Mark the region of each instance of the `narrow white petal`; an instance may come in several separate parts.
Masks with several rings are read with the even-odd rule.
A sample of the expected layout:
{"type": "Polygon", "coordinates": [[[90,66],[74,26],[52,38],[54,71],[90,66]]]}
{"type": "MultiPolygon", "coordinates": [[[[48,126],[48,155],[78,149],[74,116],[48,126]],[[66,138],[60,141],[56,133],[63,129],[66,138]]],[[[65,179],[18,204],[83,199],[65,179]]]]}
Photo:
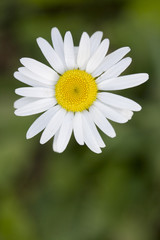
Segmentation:
{"type": "Polygon", "coordinates": [[[30,127],[27,132],[26,137],[28,139],[33,137],[42,131],[47,125],[55,112],[55,107],[50,108],[48,111],[47,111],[42,114],[41,116],[36,119],[30,127]]]}
{"type": "Polygon", "coordinates": [[[127,110],[115,108],[116,110],[117,111],[129,120],[132,118],[133,114],[133,112],[129,110],[127,110]]]}
{"type": "Polygon", "coordinates": [[[115,64],[121,60],[130,50],[130,48],[128,47],[124,47],[122,48],[121,48],[111,53],[106,56],[101,64],[92,74],[95,78],[96,77],[100,75],[104,72],[108,70],[110,68],[115,64]]]}
{"type": "Polygon", "coordinates": [[[54,106],[56,104],[56,100],[52,98],[48,98],[50,99],[41,99],[28,104],[23,107],[19,108],[16,110],[15,111],[15,115],[20,116],[26,116],[35,114],[43,112],[54,106]]]}
{"type": "Polygon", "coordinates": [[[86,71],[89,73],[93,73],[96,69],[101,63],[103,61],[106,54],[108,50],[109,46],[109,41],[108,39],[104,39],[101,43],[96,51],[89,60],[87,64],[86,71]]]}
{"type": "Polygon", "coordinates": [[[63,121],[63,119],[66,113],[66,110],[65,110],[58,105],[57,107],[56,105],[56,111],[54,115],[51,119],[47,126],[42,134],[40,141],[41,145],[42,144],[46,143],[49,139],[53,137],[56,132],[57,132],[61,125],[63,121]]]}
{"type": "Polygon", "coordinates": [[[58,151],[57,146],[57,142],[59,134],[60,129],[57,129],[59,130],[55,133],[53,141],[53,149],[56,153],[58,151]]]}
{"type": "Polygon", "coordinates": [[[119,76],[122,72],[126,70],[126,67],[127,69],[130,64],[131,64],[132,60],[130,57],[126,57],[128,58],[125,58],[120,61],[116,64],[114,65],[104,73],[98,78],[96,80],[97,84],[98,83],[102,81],[106,80],[110,78],[114,78],[119,76]]]}
{"type": "Polygon", "coordinates": [[[62,61],[59,56],[49,43],[44,39],[42,38],[37,38],[37,42],[43,54],[49,63],[53,68],[56,71],[61,74],[63,74],[65,70],[65,67],[62,61]]]}
{"type": "MultiPolygon", "coordinates": [[[[77,60],[78,53],[79,49],[80,48],[76,46],[75,48],[74,46],[74,50],[75,58],[77,60]]],[[[75,69],[77,69],[78,68],[77,61],[76,61],[75,65],[75,69]]]]}
{"type": "Polygon", "coordinates": [[[99,100],[100,100],[106,104],[119,108],[126,109],[134,111],[139,111],[141,110],[141,106],[134,101],[130,99],[116,94],[104,92],[98,93],[98,96],[97,96],[99,100]]]}
{"type": "Polygon", "coordinates": [[[85,32],[84,32],[81,37],[78,50],[77,63],[78,67],[81,69],[85,69],[86,65],[87,62],[90,56],[90,39],[87,33],[85,32]]]}
{"type": "Polygon", "coordinates": [[[101,90],[118,90],[125,89],[137,86],[147,81],[149,77],[148,74],[142,73],[138,73],[140,74],[136,74],[128,75],[120,77],[109,79],[99,83],[98,85],[98,89],[101,90]]]}
{"type": "MultiPolygon", "coordinates": [[[[65,150],[68,144],[71,137],[73,125],[73,119],[74,115],[73,112],[67,112],[66,116],[64,117],[63,122],[59,130],[58,135],[56,141],[56,148],[54,150],[57,152],[61,153],[62,152],[65,150]]],[[[53,143],[53,147],[54,149],[54,144],[53,143]]]]}
{"type": "Polygon", "coordinates": [[[92,105],[89,110],[90,114],[91,113],[93,120],[98,127],[107,135],[113,138],[114,137],[116,136],[115,132],[112,126],[109,122],[99,110],[93,105],[92,105]]]}
{"type": "Polygon", "coordinates": [[[74,47],[75,57],[77,59],[79,48],[80,47],[76,46],[74,47]]]}
{"type": "Polygon", "coordinates": [[[98,100],[96,102],[95,100],[94,106],[102,112],[105,117],[115,122],[122,123],[124,123],[128,121],[128,118],[124,117],[123,114],[121,114],[112,107],[108,106],[109,105],[104,104],[98,100]]]}
{"type": "Polygon", "coordinates": [[[82,113],[80,112],[76,112],[73,120],[73,130],[75,138],[78,143],[78,144],[83,145],[84,145],[83,129],[82,126],[82,113]]]}
{"type": "Polygon", "coordinates": [[[68,32],[66,32],[64,39],[64,51],[65,61],[68,69],[74,69],[75,67],[75,57],[74,48],[73,39],[71,34],[68,30],[68,32]]]}
{"type": "Polygon", "coordinates": [[[82,122],[83,126],[82,124],[83,128],[83,131],[84,141],[86,145],[87,145],[90,150],[96,153],[100,153],[102,152],[99,146],[96,138],[91,129],[91,127],[85,115],[83,114],[82,113],[83,124],[82,122]]]}
{"type": "Polygon", "coordinates": [[[100,148],[102,148],[106,146],[101,137],[95,125],[95,124],[92,119],[91,114],[87,111],[83,111],[83,113],[85,116],[88,122],[92,132],[94,136],[97,141],[98,144],[100,148]]]}
{"type": "Polygon", "coordinates": [[[14,77],[21,82],[34,87],[34,86],[38,86],[42,85],[38,82],[25,76],[19,72],[17,71],[18,72],[14,72],[14,77]]]}
{"type": "MultiPolygon", "coordinates": [[[[38,75],[34,73],[25,67],[21,67],[18,69],[21,77],[21,79],[23,75],[24,77],[22,78],[26,77],[24,78],[29,78],[30,82],[32,79],[32,81],[34,80],[36,85],[40,84],[44,86],[44,85],[51,86],[56,83],[56,82],[59,78],[59,76],[55,71],[54,77],[53,75],[52,79],[48,79],[43,77],[41,77],[38,75]]],[[[28,85],[30,85],[29,83],[28,85]]]]}
{"type": "Polygon", "coordinates": [[[100,44],[101,40],[102,40],[103,32],[99,31],[96,32],[92,35],[90,39],[91,45],[91,55],[95,52],[100,44]]]}
{"type": "Polygon", "coordinates": [[[48,78],[46,79],[53,81],[51,80],[57,78],[58,74],[51,68],[44,64],[34,59],[30,58],[21,58],[20,61],[25,67],[34,73],[41,77],[45,79],[48,78]]]}
{"type": "Polygon", "coordinates": [[[53,29],[52,27],[51,34],[51,35],[53,46],[55,50],[60,57],[63,62],[64,62],[64,49],[63,40],[61,35],[59,31],[55,26],[53,29]]]}
{"type": "Polygon", "coordinates": [[[38,100],[37,98],[27,97],[23,97],[19,99],[14,102],[14,108],[20,108],[28,104],[38,100]]]}
{"type": "Polygon", "coordinates": [[[21,87],[23,88],[19,88],[15,90],[15,93],[21,96],[29,97],[42,98],[49,98],[54,96],[54,90],[50,88],[38,87],[21,87]]]}

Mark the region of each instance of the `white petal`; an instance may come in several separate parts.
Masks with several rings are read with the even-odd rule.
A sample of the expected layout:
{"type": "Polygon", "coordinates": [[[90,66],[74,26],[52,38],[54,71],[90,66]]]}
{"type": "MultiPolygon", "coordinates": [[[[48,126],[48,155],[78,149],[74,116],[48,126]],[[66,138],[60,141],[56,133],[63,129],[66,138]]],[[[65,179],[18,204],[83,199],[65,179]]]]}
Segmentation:
{"type": "Polygon", "coordinates": [[[53,144],[53,148],[55,151],[60,153],[64,151],[66,148],[70,139],[72,133],[73,123],[73,119],[74,115],[73,112],[67,112],[66,116],[64,117],[63,122],[59,130],[56,141],[56,148],[54,148],[54,142],[53,144]]]}
{"type": "MultiPolygon", "coordinates": [[[[80,48],[76,46],[77,47],[74,47],[75,60],[76,59],[77,59],[79,49],[80,48]]],[[[78,68],[77,61],[76,61],[75,65],[75,69],[77,69],[78,68]]]]}
{"type": "Polygon", "coordinates": [[[77,60],[77,64],[80,69],[85,69],[86,65],[87,62],[90,56],[90,39],[87,33],[85,32],[84,32],[81,37],[79,45],[77,60]]]}
{"type": "Polygon", "coordinates": [[[98,85],[98,89],[101,90],[118,90],[125,89],[137,86],[147,81],[149,77],[148,74],[142,73],[138,73],[140,74],[136,74],[128,75],[120,77],[109,79],[99,83],[98,85]]]}
{"type": "Polygon", "coordinates": [[[53,46],[55,50],[60,57],[63,62],[65,62],[64,59],[64,49],[63,40],[61,35],[59,31],[55,26],[53,29],[52,27],[51,34],[51,35],[53,46]]]}
{"type": "Polygon", "coordinates": [[[90,39],[91,43],[91,55],[95,52],[100,44],[103,34],[103,32],[99,31],[96,32],[92,35],[90,39]]]}
{"type": "Polygon", "coordinates": [[[96,80],[97,84],[98,83],[102,81],[106,80],[110,78],[114,78],[119,76],[123,71],[125,71],[126,68],[131,64],[132,60],[130,57],[126,57],[128,58],[125,58],[120,61],[116,64],[114,65],[104,73],[98,78],[96,80]]]}
{"type": "Polygon", "coordinates": [[[65,67],[62,61],[59,56],[49,43],[44,39],[42,38],[37,38],[37,42],[43,54],[49,63],[53,68],[56,71],[61,74],[63,74],[65,70],[65,67]]]}
{"type": "Polygon", "coordinates": [[[42,144],[46,143],[49,139],[53,137],[56,132],[57,132],[61,125],[63,121],[63,119],[66,113],[66,110],[65,110],[58,105],[57,107],[56,105],[56,111],[54,115],[51,119],[47,126],[42,134],[40,141],[41,145],[42,144]]]}
{"type": "Polygon", "coordinates": [[[75,67],[75,59],[74,46],[72,36],[70,32],[68,32],[70,31],[66,32],[64,39],[64,49],[65,61],[68,69],[74,69],[75,67]]]}
{"type": "Polygon", "coordinates": [[[93,55],[89,60],[87,65],[86,70],[89,73],[93,73],[96,69],[101,63],[103,61],[106,54],[108,50],[109,46],[109,41],[108,39],[104,39],[101,43],[96,51],[93,55]]]}
{"type": "Polygon", "coordinates": [[[55,71],[54,78],[52,76],[52,79],[48,79],[43,77],[41,77],[38,75],[34,73],[25,67],[21,67],[18,69],[21,77],[22,79],[22,77],[29,78],[30,82],[32,79],[32,81],[34,80],[37,86],[39,84],[40,86],[40,84],[44,86],[44,85],[51,86],[56,83],[56,82],[59,78],[59,76],[55,71]]]}
{"type": "Polygon", "coordinates": [[[74,47],[75,57],[77,59],[79,48],[80,47],[76,46],[74,47]]]}
{"type": "Polygon", "coordinates": [[[16,110],[15,111],[15,115],[20,116],[26,116],[35,114],[43,112],[54,106],[56,104],[56,100],[51,98],[49,99],[41,99],[28,104],[23,107],[19,108],[16,110]]]}
{"type": "Polygon", "coordinates": [[[121,48],[113,52],[106,56],[104,60],[101,64],[92,74],[94,77],[100,76],[99,75],[106,71],[111,67],[122,59],[130,50],[130,48],[128,47],[124,47],[122,48],[121,48]]]}
{"type": "Polygon", "coordinates": [[[15,93],[21,96],[29,97],[42,98],[49,98],[54,96],[54,90],[50,88],[36,87],[26,87],[22,88],[19,88],[15,90],[15,93]]]}
{"type": "Polygon", "coordinates": [[[46,65],[34,59],[30,58],[21,58],[20,61],[25,67],[31,71],[39,76],[40,76],[45,79],[46,77],[49,81],[50,80],[57,78],[58,74],[52,69],[46,65]]]}
{"type": "Polygon", "coordinates": [[[80,112],[76,112],[73,120],[73,130],[76,141],[81,145],[84,145],[83,128],[82,127],[82,113],[80,112]]]}
{"type": "Polygon", "coordinates": [[[53,107],[51,108],[40,116],[40,117],[37,118],[30,127],[27,132],[26,137],[28,139],[33,137],[42,131],[47,125],[55,112],[55,107],[53,107]]]}
{"type": "Polygon", "coordinates": [[[34,79],[29,77],[29,73],[28,76],[21,73],[22,72],[30,72],[31,74],[35,74],[31,72],[31,71],[24,67],[22,67],[18,69],[19,71],[20,72],[16,72],[14,73],[14,77],[18,80],[26,84],[35,87],[33,86],[44,87],[49,87],[53,85],[53,84],[48,85],[48,80],[45,79],[40,77],[40,76],[37,75],[37,81],[34,79]]]}
{"type": "Polygon", "coordinates": [[[95,125],[95,124],[92,119],[91,114],[87,111],[83,111],[83,113],[85,116],[88,122],[92,132],[94,136],[97,141],[98,144],[100,148],[102,148],[106,146],[101,137],[95,125]]]}
{"type": "Polygon", "coordinates": [[[40,86],[41,84],[36,81],[25,76],[19,72],[17,71],[18,72],[14,72],[14,77],[18,80],[28,85],[33,86],[40,86]]]}
{"type": "Polygon", "coordinates": [[[19,99],[14,102],[14,108],[20,108],[28,104],[38,100],[37,98],[25,97],[23,97],[19,99]]]}
{"type": "Polygon", "coordinates": [[[55,133],[53,141],[53,149],[56,153],[58,151],[57,147],[57,143],[59,132],[60,129],[57,129],[59,130],[55,133]]]}
{"type": "Polygon", "coordinates": [[[129,120],[132,118],[133,114],[133,112],[129,110],[127,110],[115,108],[116,110],[117,111],[129,120]]]}
{"type": "Polygon", "coordinates": [[[141,106],[134,101],[128,98],[115,94],[111,93],[102,92],[97,94],[99,95],[97,96],[99,100],[100,100],[106,104],[119,108],[126,109],[134,111],[139,111],[141,110],[141,106]]]}
{"type": "Polygon", "coordinates": [[[123,114],[121,114],[113,108],[109,106],[104,104],[98,100],[94,102],[94,106],[102,112],[105,117],[115,122],[122,123],[124,123],[128,121],[128,118],[124,117],[123,114]]]}
{"type": "Polygon", "coordinates": [[[89,110],[90,114],[91,113],[93,120],[98,127],[107,135],[113,138],[114,137],[116,136],[115,132],[112,126],[109,122],[104,116],[96,107],[92,105],[89,110]]]}
{"type": "Polygon", "coordinates": [[[90,150],[96,153],[100,153],[102,152],[99,146],[96,138],[91,129],[91,127],[85,115],[86,114],[82,114],[83,124],[83,131],[84,141],[86,145],[87,145],[90,150]]]}

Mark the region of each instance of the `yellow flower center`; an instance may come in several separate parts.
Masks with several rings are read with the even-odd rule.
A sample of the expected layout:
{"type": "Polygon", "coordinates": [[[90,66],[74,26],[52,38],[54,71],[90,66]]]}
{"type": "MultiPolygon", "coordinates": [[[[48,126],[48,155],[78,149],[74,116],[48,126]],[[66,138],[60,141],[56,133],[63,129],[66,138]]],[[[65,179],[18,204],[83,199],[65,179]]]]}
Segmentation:
{"type": "Polygon", "coordinates": [[[94,78],[93,79],[92,75],[84,71],[76,69],[72,70],[69,70],[64,73],[59,79],[56,85],[55,86],[55,96],[58,103],[60,105],[65,109],[68,111],[76,112],[80,111],[80,112],[84,110],[89,108],[92,105],[96,98],[97,94],[97,85],[94,78]]]}

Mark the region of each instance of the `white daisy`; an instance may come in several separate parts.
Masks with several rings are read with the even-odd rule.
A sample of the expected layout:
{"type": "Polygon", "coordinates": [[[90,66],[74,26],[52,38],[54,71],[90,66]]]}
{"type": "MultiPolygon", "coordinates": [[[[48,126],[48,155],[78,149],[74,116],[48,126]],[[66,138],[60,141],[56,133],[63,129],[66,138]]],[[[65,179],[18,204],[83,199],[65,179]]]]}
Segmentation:
{"type": "Polygon", "coordinates": [[[23,58],[19,60],[23,64],[13,76],[20,81],[30,86],[16,89],[15,93],[23,97],[14,102],[15,114],[19,116],[25,116],[45,112],[34,121],[26,135],[27,139],[31,138],[43,131],[39,143],[44,144],[53,137],[53,150],[57,152],[63,152],[66,148],[73,132],[76,141],[81,145],[86,144],[93,152],[100,153],[105,144],[102,139],[97,129],[97,127],[107,135],[112,138],[116,136],[114,129],[108,120],[120,123],[124,123],[131,119],[134,111],[141,111],[141,106],[132,100],[109,92],[115,90],[125,89],[137,86],[148,80],[148,74],[144,73],[135,74],[118,77],[131,63],[131,57],[122,58],[130,51],[130,47],[123,47],[107,55],[109,44],[108,38],[102,41],[102,31],[95,32],[90,38],[85,31],[81,37],[79,46],[75,48],[71,34],[68,30],[65,35],[63,40],[61,35],[57,28],[53,28],[51,32],[53,47],[43,38],[38,38],[37,42],[43,54],[49,63],[49,67],[40,62],[30,58],[23,58]]]}

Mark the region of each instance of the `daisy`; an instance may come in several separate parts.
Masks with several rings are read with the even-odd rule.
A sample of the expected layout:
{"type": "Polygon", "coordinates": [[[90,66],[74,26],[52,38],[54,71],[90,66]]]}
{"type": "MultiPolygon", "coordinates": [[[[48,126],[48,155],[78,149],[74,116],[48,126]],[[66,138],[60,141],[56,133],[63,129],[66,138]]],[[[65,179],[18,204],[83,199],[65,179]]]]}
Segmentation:
{"type": "Polygon", "coordinates": [[[134,111],[141,111],[141,106],[132,100],[110,92],[111,91],[125,89],[137,86],[148,80],[148,74],[142,73],[122,76],[118,76],[131,64],[131,57],[122,58],[130,51],[130,47],[123,47],[107,55],[109,44],[109,39],[102,40],[103,33],[99,31],[95,32],[91,37],[84,31],[82,35],[78,47],[74,46],[72,36],[70,32],[66,32],[63,40],[58,28],[53,28],[51,33],[53,48],[44,38],[38,38],[37,43],[47,61],[50,65],[50,67],[38,61],[31,58],[21,58],[20,61],[23,66],[18,69],[14,74],[14,78],[30,86],[16,89],[15,93],[23,97],[14,102],[15,112],[16,116],[24,116],[42,113],[34,122],[30,127],[26,135],[27,139],[31,138],[43,131],[39,143],[44,144],[53,137],[53,150],[60,153],[65,150],[73,132],[76,141],[81,145],[86,144],[94,153],[101,153],[101,148],[106,147],[97,129],[97,127],[107,135],[112,138],[117,135],[109,120],[120,123],[124,123],[131,119],[134,111]]]}

